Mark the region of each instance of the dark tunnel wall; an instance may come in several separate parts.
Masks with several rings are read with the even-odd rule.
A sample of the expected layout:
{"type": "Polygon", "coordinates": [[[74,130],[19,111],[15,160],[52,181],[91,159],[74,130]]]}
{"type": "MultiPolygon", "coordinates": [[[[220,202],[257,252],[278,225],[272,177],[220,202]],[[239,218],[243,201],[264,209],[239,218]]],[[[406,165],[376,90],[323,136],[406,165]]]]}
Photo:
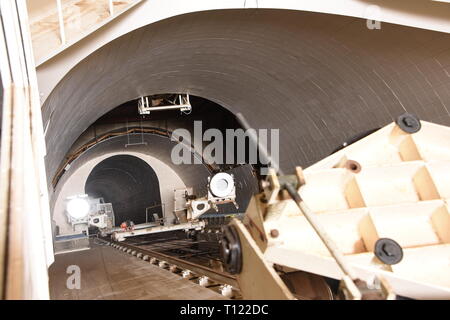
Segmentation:
{"type": "Polygon", "coordinates": [[[46,140],[49,153],[47,157],[48,175],[52,177],[71,145],[84,130],[99,117],[120,104],[140,96],[168,92],[186,92],[207,98],[234,112],[242,112],[254,128],[280,128],[280,162],[285,172],[292,172],[294,165],[307,166],[327,155],[350,136],[387,124],[406,110],[428,121],[450,125],[450,38],[448,34],[382,23],[381,30],[368,30],[365,20],[340,16],[295,11],[258,9],[254,10],[223,10],[188,14],[168,19],[136,30],[108,44],[88,57],[73,69],[56,87],[43,106],[45,124],[51,118],[46,140]]]}
{"type": "MultiPolygon", "coordinates": [[[[145,214],[145,209],[148,207],[161,204],[161,197],[158,177],[152,168],[144,161],[136,157],[128,155],[116,155],[103,160],[94,167],[89,175],[85,185],[85,192],[91,197],[97,198],[102,197],[106,203],[112,203],[114,211],[116,226],[126,220],[131,220],[137,223],[143,223],[146,221],[145,214]]],[[[161,207],[156,207],[151,210],[151,213],[157,213],[162,218],[162,211],[161,207]]],[[[153,217],[150,214],[149,221],[153,221],[153,217]]]]}

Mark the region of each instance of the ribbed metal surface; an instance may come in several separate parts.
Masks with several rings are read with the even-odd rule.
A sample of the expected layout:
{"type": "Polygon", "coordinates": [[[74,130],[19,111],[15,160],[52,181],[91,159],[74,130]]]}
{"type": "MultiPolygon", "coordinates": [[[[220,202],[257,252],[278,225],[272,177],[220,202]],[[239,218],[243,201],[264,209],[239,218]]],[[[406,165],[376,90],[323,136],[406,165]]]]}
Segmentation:
{"type": "Polygon", "coordinates": [[[145,214],[147,207],[153,207],[150,213],[149,221],[153,220],[153,213],[158,214],[159,217],[163,217],[163,210],[161,204],[160,182],[154,170],[145,161],[134,156],[126,155],[116,155],[103,160],[94,167],[89,175],[85,185],[85,193],[94,198],[103,198],[106,203],[112,203],[114,210],[116,225],[120,225],[122,221],[131,220],[136,224],[147,222],[145,214]]]}
{"type": "Polygon", "coordinates": [[[281,167],[287,172],[292,171],[294,165],[306,166],[324,157],[350,136],[388,123],[406,110],[428,121],[450,125],[450,35],[383,23],[381,30],[368,30],[364,20],[332,15],[278,10],[224,10],[189,14],[165,20],[142,28],[116,40],[91,55],[71,71],[57,86],[43,107],[45,123],[52,115],[47,137],[48,157],[48,175],[52,176],[72,143],[97,118],[120,104],[143,95],[171,92],[188,92],[216,102],[234,112],[243,112],[252,126],[259,128],[279,128],[281,139],[280,153],[281,167]]]}

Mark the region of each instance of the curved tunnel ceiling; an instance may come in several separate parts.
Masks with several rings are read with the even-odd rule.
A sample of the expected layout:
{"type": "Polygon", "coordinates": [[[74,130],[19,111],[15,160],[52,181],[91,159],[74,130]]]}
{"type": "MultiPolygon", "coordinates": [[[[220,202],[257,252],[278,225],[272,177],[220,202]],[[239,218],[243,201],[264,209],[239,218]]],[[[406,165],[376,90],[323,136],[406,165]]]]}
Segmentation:
{"type": "MultiPolygon", "coordinates": [[[[116,155],[103,160],[94,167],[89,175],[85,185],[85,191],[90,197],[97,198],[103,198],[106,203],[112,203],[114,211],[116,225],[120,225],[120,223],[127,220],[131,220],[136,223],[143,223],[147,221],[145,216],[147,207],[154,207],[151,213],[155,213],[162,217],[162,207],[158,206],[162,204],[158,177],[153,169],[144,161],[134,156],[126,155],[116,155]]],[[[150,221],[154,219],[149,216],[150,221]]]]}
{"type": "Polygon", "coordinates": [[[292,171],[294,165],[306,166],[324,157],[348,137],[386,124],[405,111],[416,114],[422,119],[442,124],[450,124],[450,38],[448,34],[382,23],[382,30],[368,30],[364,20],[339,16],[293,11],[259,9],[255,10],[228,10],[193,13],[168,19],[136,30],[104,46],[75,67],[56,87],[43,106],[45,124],[51,118],[47,134],[47,154],[48,176],[52,176],[72,144],[89,125],[102,115],[122,103],[144,95],[168,92],[188,92],[211,100],[234,112],[242,112],[254,128],[280,128],[280,163],[284,171],[292,171]]]}

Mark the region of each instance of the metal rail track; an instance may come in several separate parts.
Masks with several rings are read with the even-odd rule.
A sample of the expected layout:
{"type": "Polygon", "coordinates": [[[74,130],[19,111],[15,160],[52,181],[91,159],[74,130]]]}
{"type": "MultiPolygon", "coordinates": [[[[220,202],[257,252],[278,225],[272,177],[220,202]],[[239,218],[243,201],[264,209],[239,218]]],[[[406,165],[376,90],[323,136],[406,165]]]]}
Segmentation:
{"type": "Polygon", "coordinates": [[[195,281],[200,285],[218,292],[227,297],[234,299],[240,298],[239,286],[236,277],[227,273],[217,270],[173,256],[153,250],[147,248],[143,248],[138,245],[124,242],[114,242],[107,239],[101,239],[112,247],[142,259],[169,271],[180,275],[184,278],[195,281]]]}

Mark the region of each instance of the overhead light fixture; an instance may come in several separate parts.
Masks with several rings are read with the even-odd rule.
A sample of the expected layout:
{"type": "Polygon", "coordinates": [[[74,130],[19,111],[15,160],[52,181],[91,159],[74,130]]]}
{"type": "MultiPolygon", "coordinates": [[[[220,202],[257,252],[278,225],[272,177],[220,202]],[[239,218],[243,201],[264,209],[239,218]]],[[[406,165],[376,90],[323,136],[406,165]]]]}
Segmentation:
{"type": "Polygon", "coordinates": [[[143,96],[139,98],[138,103],[138,110],[141,115],[147,115],[151,113],[151,111],[158,111],[179,109],[182,113],[189,114],[192,109],[189,98],[189,94],[178,94],[172,103],[170,100],[169,104],[164,104],[165,99],[159,98],[160,99],[155,99],[151,97],[147,96],[143,96]]]}

